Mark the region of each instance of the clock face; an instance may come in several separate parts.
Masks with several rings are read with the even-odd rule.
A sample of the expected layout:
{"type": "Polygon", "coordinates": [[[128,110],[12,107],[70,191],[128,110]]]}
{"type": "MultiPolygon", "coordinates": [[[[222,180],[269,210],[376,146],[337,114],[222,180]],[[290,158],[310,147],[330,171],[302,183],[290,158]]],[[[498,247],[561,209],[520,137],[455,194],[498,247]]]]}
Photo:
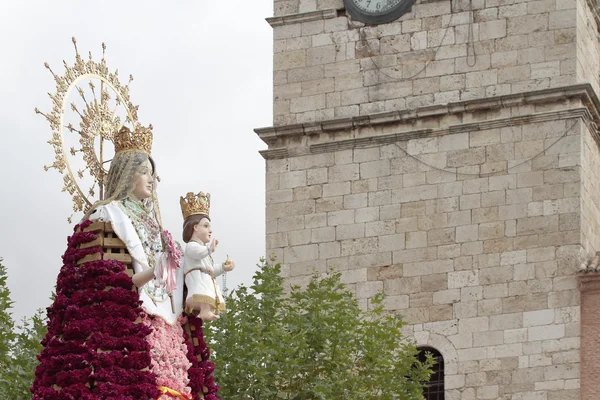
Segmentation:
{"type": "Polygon", "coordinates": [[[404,1],[402,0],[352,0],[355,5],[361,10],[367,13],[374,14],[378,14],[385,13],[391,11],[404,1]]]}
{"type": "Polygon", "coordinates": [[[415,1],[416,0],[344,0],[345,7],[353,19],[369,24],[380,24],[390,22],[398,18],[410,10],[415,1]]]}

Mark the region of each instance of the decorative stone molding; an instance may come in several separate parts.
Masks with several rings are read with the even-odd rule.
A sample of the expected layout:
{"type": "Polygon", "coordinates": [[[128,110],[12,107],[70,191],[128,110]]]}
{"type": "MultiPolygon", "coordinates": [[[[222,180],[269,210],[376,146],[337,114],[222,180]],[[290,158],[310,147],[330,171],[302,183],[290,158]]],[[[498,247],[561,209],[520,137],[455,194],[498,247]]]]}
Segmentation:
{"type": "MultiPolygon", "coordinates": [[[[415,139],[465,132],[471,132],[504,127],[517,126],[532,123],[580,118],[590,127],[591,123],[590,114],[586,108],[576,108],[557,112],[549,112],[532,116],[526,116],[514,118],[507,118],[479,123],[454,125],[446,129],[426,129],[407,131],[391,134],[341,140],[336,140],[323,143],[299,147],[267,149],[258,152],[266,159],[279,159],[303,155],[325,153],[349,149],[377,146],[415,139]]],[[[598,135],[594,129],[589,130],[595,133],[595,139],[598,135]]]]}
{"type": "MultiPolygon", "coordinates": [[[[333,140],[328,143],[309,146],[311,150],[289,149],[287,154],[297,154],[320,153],[326,149],[343,148],[362,146],[371,142],[375,143],[390,142],[428,136],[502,127],[569,118],[582,118],[591,129],[595,139],[600,146],[600,135],[597,131],[597,126],[600,126],[600,101],[589,83],[567,87],[555,88],[516,94],[431,106],[409,110],[398,111],[310,123],[279,126],[254,129],[258,136],[269,146],[276,146],[281,139],[326,134],[351,130],[362,127],[372,127],[414,121],[418,119],[496,110],[504,108],[558,102],[566,100],[580,100],[584,107],[579,107],[536,114],[454,125],[446,129],[421,129],[385,135],[345,140],[333,140]]],[[[265,159],[280,158],[284,156],[280,148],[272,148],[261,152],[265,159]]]]}
{"type": "Polygon", "coordinates": [[[449,364],[458,362],[458,355],[454,346],[448,339],[444,336],[426,331],[419,332],[415,332],[414,338],[418,346],[426,346],[434,348],[440,352],[444,358],[444,362],[449,364]]]}
{"type": "Polygon", "coordinates": [[[327,9],[325,10],[315,11],[297,14],[287,15],[283,16],[266,18],[266,21],[273,27],[296,24],[313,21],[336,18],[338,15],[338,11],[335,9],[327,9]]]}
{"type": "Polygon", "coordinates": [[[421,331],[419,332],[415,332],[414,337],[417,346],[422,346],[431,347],[439,351],[444,360],[444,369],[445,387],[448,388],[452,386],[450,383],[451,377],[458,373],[458,354],[453,344],[444,336],[426,331],[421,331]]]}

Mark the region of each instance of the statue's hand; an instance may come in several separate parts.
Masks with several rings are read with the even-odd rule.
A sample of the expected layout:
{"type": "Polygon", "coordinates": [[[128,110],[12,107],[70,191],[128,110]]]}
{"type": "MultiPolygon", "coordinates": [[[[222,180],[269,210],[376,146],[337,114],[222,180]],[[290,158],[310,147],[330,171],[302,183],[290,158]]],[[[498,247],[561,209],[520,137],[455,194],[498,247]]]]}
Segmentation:
{"type": "Polygon", "coordinates": [[[219,243],[220,242],[216,239],[215,239],[211,242],[210,247],[211,254],[212,252],[213,254],[216,250],[219,243]]]}
{"type": "Polygon", "coordinates": [[[224,263],[223,267],[225,272],[229,272],[233,270],[235,267],[235,263],[233,260],[229,259],[224,263]]]}

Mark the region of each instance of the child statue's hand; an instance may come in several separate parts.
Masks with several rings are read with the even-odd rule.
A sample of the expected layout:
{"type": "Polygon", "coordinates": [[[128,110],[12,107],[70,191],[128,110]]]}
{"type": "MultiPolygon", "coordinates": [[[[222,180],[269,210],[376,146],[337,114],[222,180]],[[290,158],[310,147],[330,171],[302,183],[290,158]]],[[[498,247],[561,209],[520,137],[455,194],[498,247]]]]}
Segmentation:
{"type": "Polygon", "coordinates": [[[211,254],[212,252],[213,254],[216,250],[219,243],[220,242],[216,239],[215,239],[211,242],[210,247],[211,254]]]}
{"type": "Polygon", "coordinates": [[[229,272],[233,270],[235,267],[235,262],[228,257],[227,256],[227,260],[224,262],[223,267],[225,272],[229,272]]]}

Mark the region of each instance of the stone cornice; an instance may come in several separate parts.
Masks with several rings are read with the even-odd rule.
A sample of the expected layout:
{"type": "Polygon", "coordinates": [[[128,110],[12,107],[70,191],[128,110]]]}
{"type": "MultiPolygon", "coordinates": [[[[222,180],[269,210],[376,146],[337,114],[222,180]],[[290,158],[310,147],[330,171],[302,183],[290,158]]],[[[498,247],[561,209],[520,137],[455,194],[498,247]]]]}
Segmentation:
{"type": "Polygon", "coordinates": [[[357,128],[408,122],[422,118],[441,117],[450,115],[501,109],[502,108],[562,101],[568,99],[580,99],[584,107],[561,110],[473,123],[457,124],[444,129],[421,129],[398,133],[341,140],[332,140],[326,143],[291,148],[283,147],[274,147],[260,152],[265,159],[282,158],[296,155],[330,151],[337,149],[386,143],[415,138],[502,127],[569,118],[582,118],[590,127],[596,141],[600,144],[600,139],[596,127],[600,125],[600,101],[589,83],[516,94],[425,107],[414,109],[324,121],[313,123],[297,124],[254,129],[259,137],[270,146],[276,145],[281,139],[324,134],[330,135],[336,132],[349,131],[357,128]]]}
{"type": "Polygon", "coordinates": [[[328,9],[324,10],[294,14],[275,17],[266,18],[266,20],[272,27],[276,27],[286,25],[295,24],[313,21],[336,18],[338,15],[338,11],[335,9],[328,9]]]}
{"type": "Polygon", "coordinates": [[[420,129],[384,135],[380,135],[333,141],[300,147],[288,148],[276,148],[259,151],[265,159],[275,159],[310,154],[325,153],[348,149],[390,144],[400,141],[465,132],[469,132],[535,123],[568,119],[579,118],[586,122],[591,122],[591,115],[586,107],[581,107],[557,111],[552,111],[531,115],[497,119],[486,121],[453,125],[442,129],[420,129]]]}
{"type": "Polygon", "coordinates": [[[535,115],[527,115],[496,119],[471,123],[466,123],[458,125],[453,125],[449,127],[448,132],[452,134],[464,132],[468,132],[480,130],[503,128],[509,126],[515,126],[526,125],[532,123],[537,123],[551,121],[559,119],[582,118],[589,120],[591,119],[591,115],[586,107],[577,107],[579,108],[574,108],[533,114],[535,115]]]}

